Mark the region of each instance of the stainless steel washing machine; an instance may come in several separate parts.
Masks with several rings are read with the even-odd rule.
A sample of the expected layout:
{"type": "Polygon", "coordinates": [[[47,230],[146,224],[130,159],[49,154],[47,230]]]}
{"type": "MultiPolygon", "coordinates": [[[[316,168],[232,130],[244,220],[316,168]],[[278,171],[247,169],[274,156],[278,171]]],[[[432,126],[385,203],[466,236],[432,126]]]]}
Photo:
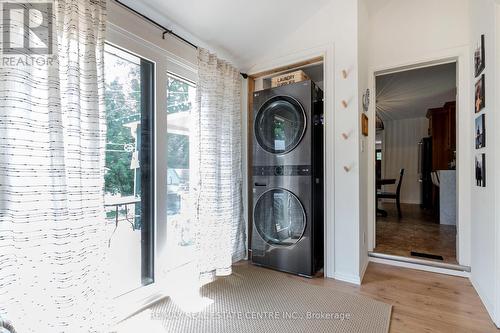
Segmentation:
{"type": "Polygon", "coordinates": [[[253,224],[251,241],[252,263],[304,276],[313,276],[323,265],[323,109],[322,92],[311,80],[257,92],[254,97],[253,184],[253,224]]]}

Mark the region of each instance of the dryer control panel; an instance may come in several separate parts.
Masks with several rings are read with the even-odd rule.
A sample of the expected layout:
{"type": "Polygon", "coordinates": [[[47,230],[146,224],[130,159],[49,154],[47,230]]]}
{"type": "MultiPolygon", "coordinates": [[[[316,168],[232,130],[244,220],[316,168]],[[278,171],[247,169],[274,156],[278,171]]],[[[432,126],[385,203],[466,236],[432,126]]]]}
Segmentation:
{"type": "Polygon", "coordinates": [[[307,176],[311,175],[311,166],[307,165],[281,165],[277,166],[253,166],[253,176],[307,176]]]}

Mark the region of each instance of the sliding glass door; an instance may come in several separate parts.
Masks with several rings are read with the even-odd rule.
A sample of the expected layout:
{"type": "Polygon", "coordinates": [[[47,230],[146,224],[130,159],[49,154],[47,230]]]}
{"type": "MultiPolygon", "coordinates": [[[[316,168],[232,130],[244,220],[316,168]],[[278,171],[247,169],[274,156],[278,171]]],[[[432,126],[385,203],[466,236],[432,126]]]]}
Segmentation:
{"type": "Polygon", "coordinates": [[[167,246],[168,252],[167,269],[171,270],[190,262],[194,256],[193,228],[191,214],[195,211],[191,205],[189,174],[190,170],[189,165],[190,123],[190,113],[194,103],[196,88],[194,83],[169,72],[167,79],[167,170],[167,246]]]}
{"type": "Polygon", "coordinates": [[[106,145],[105,201],[108,230],[112,295],[116,297],[125,294],[154,282],[154,201],[154,64],[122,49],[106,44],[105,53],[105,101],[107,130],[106,145]]]}
{"type": "Polygon", "coordinates": [[[190,216],[191,212],[189,151],[190,139],[190,111],[194,104],[196,89],[196,63],[171,56],[164,48],[145,43],[143,39],[111,25],[106,32],[107,44],[105,50],[105,100],[107,128],[105,198],[108,231],[112,293],[115,297],[118,316],[122,318],[162,297],[171,286],[168,281],[172,270],[192,261],[194,248],[190,216]]]}

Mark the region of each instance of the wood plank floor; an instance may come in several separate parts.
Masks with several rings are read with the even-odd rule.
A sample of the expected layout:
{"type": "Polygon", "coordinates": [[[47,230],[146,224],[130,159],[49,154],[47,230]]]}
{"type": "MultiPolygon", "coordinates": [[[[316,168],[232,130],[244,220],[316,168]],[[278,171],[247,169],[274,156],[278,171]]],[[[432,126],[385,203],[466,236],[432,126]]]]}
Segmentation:
{"type": "Polygon", "coordinates": [[[345,292],[366,296],[393,305],[390,332],[399,333],[433,332],[454,333],[476,333],[498,332],[476,292],[467,278],[451,276],[374,263],[370,263],[365,274],[362,285],[358,286],[330,279],[320,278],[310,279],[289,275],[290,278],[299,279],[308,283],[319,285],[345,292]]]}
{"type": "MultiPolygon", "coordinates": [[[[365,274],[362,285],[358,286],[328,278],[318,278],[310,279],[283,273],[284,278],[296,279],[315,285],[319,285],[339,291],[371,298],[393,305],[390,332],[397,333],[419,333],[423,332],[454,333],[486,333],[493,332],[500,333],[494,325],[480,299],[468,279],[374,263],[370,263],[365,274]]],[[[151,315],[147,310],[119,324],[114,332],[126,333],[133,332],[165,333],[165,329],[161,326],[161,321],[151,319],[151,315]]],[[[247,261],[242,261],[236,265],[252,265],[247,261]]]]}

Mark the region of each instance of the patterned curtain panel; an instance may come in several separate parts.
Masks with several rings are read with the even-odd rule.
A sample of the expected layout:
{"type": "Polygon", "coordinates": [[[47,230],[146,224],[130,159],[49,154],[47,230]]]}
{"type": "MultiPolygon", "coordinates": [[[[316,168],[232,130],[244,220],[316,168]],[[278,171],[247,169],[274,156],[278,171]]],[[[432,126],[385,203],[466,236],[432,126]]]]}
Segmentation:
{"type": "Polygon", "coordinates": [[[239,71],[226,62],[203,49],[199,49],[198,60],[198,78],[196,106],[192,113],[192,131],[190,153],[191,175],[196,215],[195,244],[197,252],[197,265],[203,283],[212,280],[216,275],[230,275],[232,263],[245,257],[245,231],[242,210],[241,133],[241,81],[239,71]]]}
{"type": "Polygon", "coordinates": [[[3,22],[14,46],[10,52],[4,47],[1,57],[10,59],[0,67],[0,318],[8,320],[18,332],[102,332],[108,320],[106,291],[108,279],[104,269],[107,245],[103,197],[105,135],[103,61],[105,25],[105,0],[57,0],[53,2],[22,4],[8,12],[10,22],[3,22]],[[29,12],[29,27],[40,25],[38,29],[26,33],[28,23],[24,22],[22,13],[29,12]],[[37,40],[28,46],[14,42],[36,35],[37,40]]]}

